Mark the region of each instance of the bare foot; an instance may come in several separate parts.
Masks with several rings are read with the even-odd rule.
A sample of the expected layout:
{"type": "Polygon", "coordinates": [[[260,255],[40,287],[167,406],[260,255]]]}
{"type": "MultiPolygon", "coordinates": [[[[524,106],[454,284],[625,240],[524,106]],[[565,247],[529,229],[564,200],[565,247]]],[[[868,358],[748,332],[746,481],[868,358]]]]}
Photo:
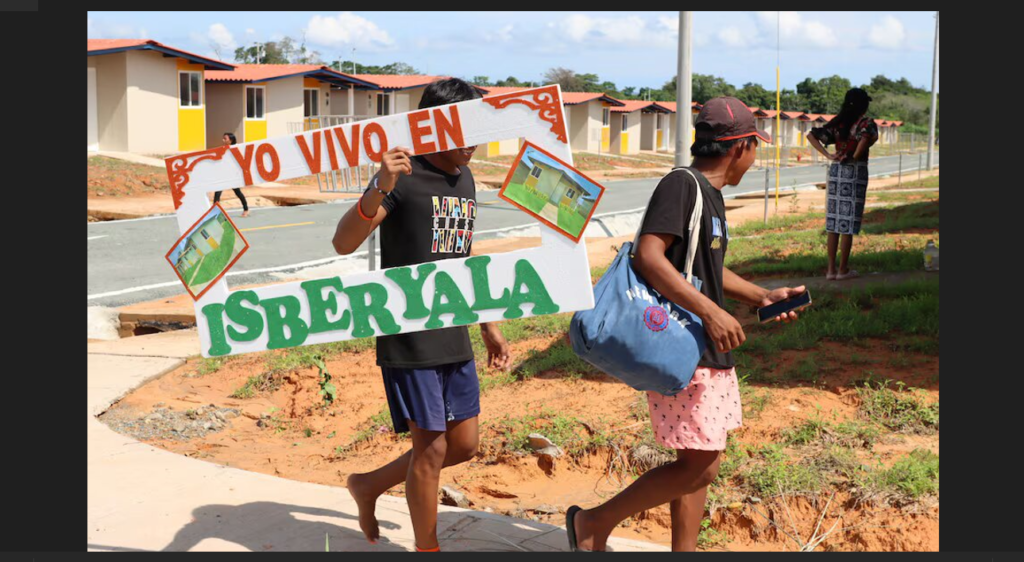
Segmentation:
{"type": "Polygon", "coordinates": [[[249,216],[249,212],[250,211],[246,210],[240,215],[243,217],[247,217],[249,216]]]}
{"type": "Polygon", "coordinates": [[[582,510],[577,512],[574,518],[574,526],[578,549],[586,551],[602,551],[606,548],[604,544],[598,545],[597,546],[593,530],[588,524],[590,521],[590,513],[586,510],[582,510]]]}
{"type": "Polygon", "coordinates": [[[362,480],[364,475],[360,474],[352,474],[347,477],[346,486],[353,497],[357,504],[359,524],[361,529],[368,540],[371,544],[375,544],[379,538],[379,529],[378,522],[375,516],[375,505],[377,497],[366,490],[362,480]]]}

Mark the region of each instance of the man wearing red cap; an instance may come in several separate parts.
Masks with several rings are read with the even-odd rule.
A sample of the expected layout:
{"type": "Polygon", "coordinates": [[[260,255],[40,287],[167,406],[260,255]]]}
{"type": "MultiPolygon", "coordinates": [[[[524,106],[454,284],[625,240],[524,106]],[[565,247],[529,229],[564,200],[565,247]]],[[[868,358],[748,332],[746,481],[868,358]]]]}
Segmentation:
{"type": "MultiPolygon", "coordinates": [[[[717,476],[720,452],[726,448],[727,431],[741,426],[742,408],[731,351],[746,340],[739,322],[723,308],[725,296],[756,306],[764,306],[804,292],[804,287],[769,290],[750,283],[723,266],[729,238],[722,189],[727,185],[736,185],[754,162],[759,139],[771,143],[770,135],[756,128],[752,113],[738,98],[721,97],[708,100],[696,119],[691,174],[680,168],[664,176],[651,197],[632,266],[659,293],[702,318],[708,346],[689,385],[673,397],[647,392],[654,435],[661,445],[677,450],[677,460],[647,472],[624,491],[602,505],[584,511],[575,505],[567,509],[567,530],[572,550],[604,550],[609,533],[622,521],[635,514],[669,502],[672,521],[672,550],[695,551],[706,500],[707,487],[717,476]],[[688,284],[680,273],[684,271],[688,245],[690,216],[698,196],[703,198],[702,221],[692,268],[693,282],[688,284]]],[[[792,311],[775,318],[786,322],[797,317],[792,311]]]]}

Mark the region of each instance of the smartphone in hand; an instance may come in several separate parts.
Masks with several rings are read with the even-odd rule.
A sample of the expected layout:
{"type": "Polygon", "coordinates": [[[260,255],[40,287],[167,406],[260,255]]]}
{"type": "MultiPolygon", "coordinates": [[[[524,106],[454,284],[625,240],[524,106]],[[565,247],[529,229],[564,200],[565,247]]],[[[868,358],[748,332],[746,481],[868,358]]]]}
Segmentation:
{"type": "Polygon", "coordinates": [[[804,292],[791,298],[758,308],[757,312],[759,322],[764,323],[770,322],[778,316],[786,312],[796,311],[807,307],[812,304],[811,296],[809,290],[805,290],[804,292]]]}

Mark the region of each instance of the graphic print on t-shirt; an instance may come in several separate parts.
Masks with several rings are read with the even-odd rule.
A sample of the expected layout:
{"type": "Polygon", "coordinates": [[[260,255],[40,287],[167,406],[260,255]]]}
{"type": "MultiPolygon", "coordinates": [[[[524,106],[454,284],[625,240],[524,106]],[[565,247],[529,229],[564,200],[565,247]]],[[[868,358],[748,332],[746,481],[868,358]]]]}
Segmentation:
{"type": "Polygon", "coordinates": [[[432,196],[433,220],[431,253],[468,253],[473,234],[473,222],[476,216],[476,204],[474,199],[449,196],[432,196]]]}

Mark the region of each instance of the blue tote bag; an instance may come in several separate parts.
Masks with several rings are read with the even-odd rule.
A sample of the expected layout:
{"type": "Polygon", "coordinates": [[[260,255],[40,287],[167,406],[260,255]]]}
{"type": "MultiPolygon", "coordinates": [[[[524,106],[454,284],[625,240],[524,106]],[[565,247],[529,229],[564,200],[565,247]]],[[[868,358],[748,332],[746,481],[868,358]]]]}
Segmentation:
{"type": "MultiPolygon", "coordinates": [[[[637,246],[646,210],[633,242],[624,244],[607,271],[594,288],[595,308],[576,312],[571,321],[569,332],[573,350],[582,359],[604,372],[641,391],[652,391],[673,396],[688,385],[705,349],[705,335],[701,319],[661,295],[638,274],[631,265],[633,250],[637,246]]],[[[688,228],[689,234],[684,276],[687,282],[692,282],[692,269],[700,232],[703,207],[703,194],[698,192],[688,228]]],[[[683,168],[685,172],[696,178],[690,170],[683,168]]]]}

